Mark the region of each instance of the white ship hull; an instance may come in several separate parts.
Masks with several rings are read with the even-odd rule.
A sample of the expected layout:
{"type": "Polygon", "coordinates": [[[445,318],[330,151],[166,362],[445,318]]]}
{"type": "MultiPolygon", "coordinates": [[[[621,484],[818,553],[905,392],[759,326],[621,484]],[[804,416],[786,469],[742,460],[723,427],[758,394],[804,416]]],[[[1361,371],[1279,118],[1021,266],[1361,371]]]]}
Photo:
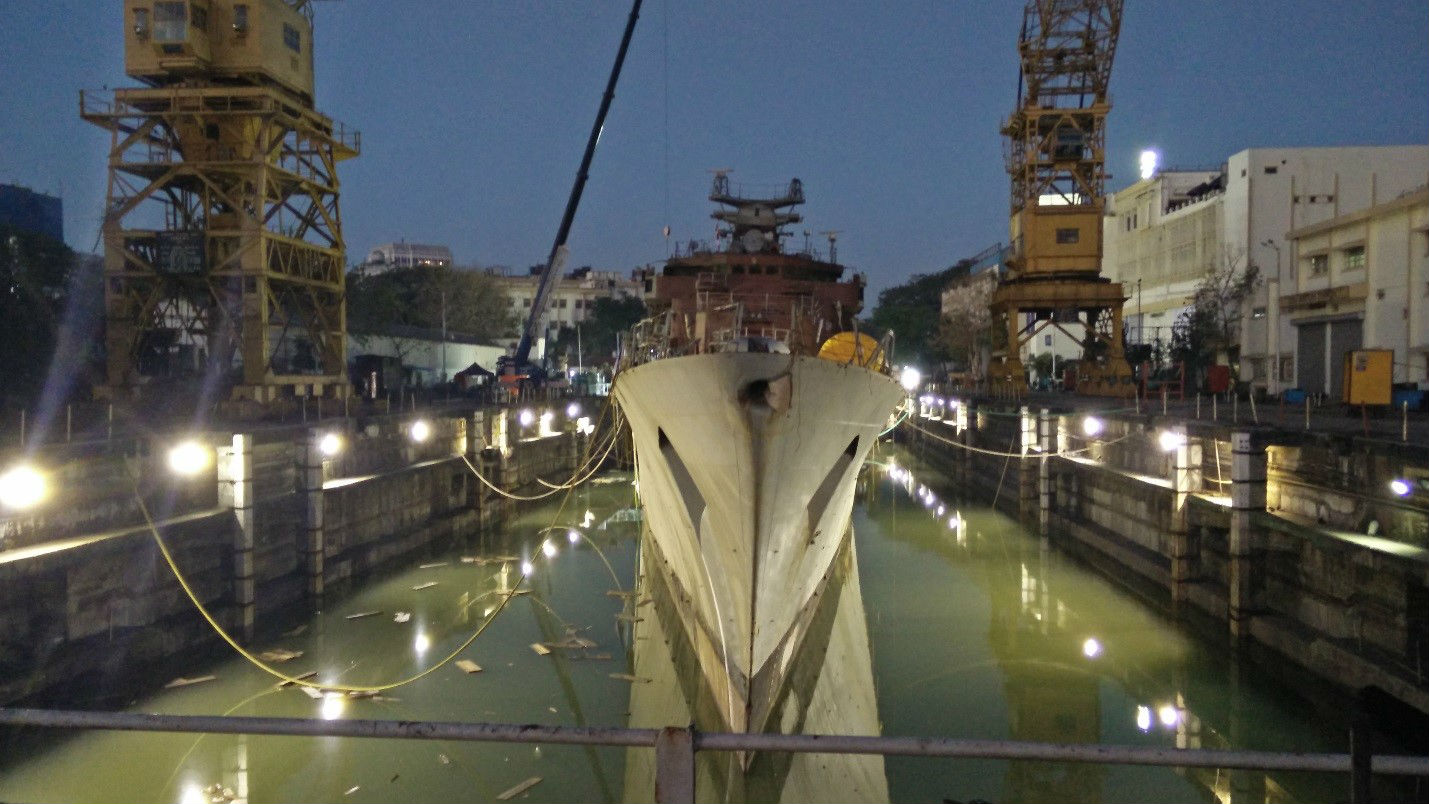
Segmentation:
{"type": "Polygon", "coordinates": [[[659,567],[670,585],[687,632],[716,698],[724,702],[726,726],[737,731],[762,731],[832,571],[833,561],[851,535],[849,520],[858,471],[904,394],[891,378],[870,370],[814,357],[755,353],[714,353],[657,360],[620,373],[612,390],[631,426],[646,526],[659,567]]]}

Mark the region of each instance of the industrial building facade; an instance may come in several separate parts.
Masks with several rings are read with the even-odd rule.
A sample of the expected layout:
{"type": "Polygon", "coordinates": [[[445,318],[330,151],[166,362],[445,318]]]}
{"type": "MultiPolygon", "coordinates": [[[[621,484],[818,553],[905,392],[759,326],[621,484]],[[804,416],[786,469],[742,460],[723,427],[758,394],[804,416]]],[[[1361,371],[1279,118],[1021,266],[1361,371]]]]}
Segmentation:
{"type": "MultiPolygon", "coordinates": [[[[1254,265],[1261,277],[1250,299],[1243,305],[1238,360],[1239,377],[1257,390],[1273,394],[1298,385],[1296,325],[1282,311],[1280,301],[1293,269],[1287,234],[1386,203],[1429,182],[1429,146],[1410,146],[1250,149],[1233,154],[1219,170],[1162,172],[1111,195],[1104,221],[1105,244],[1104,275],[1125,285],[1128,297],[1125,308],[1129,341],[1169,344],[1172,327],[1203,277],[1219,266],[1231,266],[1241,272],[1254,265]]],[[[1347,324],[1344,336],[1337,343],[1353,341],[1347,324]]]]}
{"type": "Polygon", "coordinates": [[[1287,234],[1289,263],[1281,284],[1280,316],[1293,330],[1295,385],[1310,393],[1326,393],[1331,400],[1341,397],[1342,357],[1345,351],[1363,348],[1389,349],[1394,352],[1392,378],[1395,383],[1429,383],[1429,255],[1429,186],[1359,211],[1293,230],[1287,234]]]}

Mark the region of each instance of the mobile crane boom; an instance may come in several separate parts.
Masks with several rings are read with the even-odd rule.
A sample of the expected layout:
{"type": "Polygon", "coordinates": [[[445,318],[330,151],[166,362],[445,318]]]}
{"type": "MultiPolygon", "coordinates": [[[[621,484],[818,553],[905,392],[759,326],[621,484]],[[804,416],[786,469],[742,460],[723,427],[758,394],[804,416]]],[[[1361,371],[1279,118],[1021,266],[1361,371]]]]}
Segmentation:
{"type": "Polygon", "coordinates": [[[543,371],[530,363],[530,353],[540,325],[540,319],[566,260],[568,235],[587,180],[590,166],[628,49],[643,0],[634,0],[610,76],[593,126],[553,244],[540,278],[535,296],[516,351],[511,357],[499,363],[502,375],[525,374],[539,378],[543,371]]]}

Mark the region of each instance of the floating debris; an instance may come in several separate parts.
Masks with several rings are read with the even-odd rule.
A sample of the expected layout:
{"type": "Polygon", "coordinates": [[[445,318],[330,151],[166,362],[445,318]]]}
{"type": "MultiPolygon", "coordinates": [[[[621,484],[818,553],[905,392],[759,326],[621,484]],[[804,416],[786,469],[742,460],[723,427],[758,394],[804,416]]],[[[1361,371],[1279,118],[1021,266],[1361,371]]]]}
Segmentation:
{"type": "MultiPolygon", "coordinates": [[[[318,671],[309,671],[292,677],[298,681],[308,680],[316,676],[318,671]]],[[[278,683],[277,687],[282,688],[292,686],[296,681],[286,680],[286,679],[278,683]]]]}
{"type": "Polygon", "coordinates": [[[508,800],[527,791],[542,781],[542,777],[531,777],[496,796],[497,800],[508,800]]]}
{"type": "Polygon", "coordinates": [[[446,765],[451,764],[451,759],[444,753],[438,753],[438,759],[441,764],[446,765]]]}
{"type": "Polygon", "coordinates": [[[438,582],[434,581],[431,581],[419,584],[410,587],[414,591],[421,591],[438,585],[438,582]]]}
{"type": "Polygon", "coordinates": [[[373,610],[369,611],[364,611],[346,615],[345,619],[350,620],[354,620],[373,616],[382,614],[383,612],[379,610],[373,610]]]}
{"type": "Polygon", "coordinates": [[[632,683],[650,683],[652,679],[624,673],[610,673],[609,677],[613,679],[620,680],[632,683]]]}
{"type": "Polygon", "coordinates": [[[179,688],[215,680],[217,676],[211,675],[205,675],[192,678],[178,677],[167,683],[164,688],[168,689],[179,688]]]}
{"type": "Polygon", "coordinates": [[[427,563],[419,565],[418,569],[430,569],[448,566],[450,562],[446,561],[439,562],[427,563]]]}
{"type": "Polygon", "coordinates": [[[558,711],[556,707],[552,706],[548,706],[548,711],[552,713],[558,713],[558,711]]]}
{"type": "Polygon", "coordinates": [[[303,651],[292,651],[280,648],[276,648],[258,654],[259,658],[266,662],[273,663],[281,663],[303,656],[303,651]]]}
{"type": "Polygon", "coordinates": [[[360,789],[360,785],[355,785],[350,788],[344,792],[344,796],[349,796],[356,792],[360,789]]]}
{"type": "Polygon", "coordinates": [[[465,564],[476,563],[480,563],[482,560],[476,557],[466,556],[460,556],[460,562],[465,564]]]}
{"type": "Polygon", "coordinates": [[[353,699],[380,699],[380,691],[374,690],[350,690],[346,692],[347,697],[353,699]]]}
{"type": "Polygon", "coordinates": [[[530,648],[537,654],[542,656],[550,654],[551,650],[541,643],[531,643],[530,648]]]}
{"type": "Polygon", "coordinates": [[[207,798],[210,804],[222,804],[233,801],[237,798],[236,794],[233,789],[222,785],[221,783],[214,783],[205,787],[202,792],[207,798]]]}
{"type": "Polygon", "coordinates": [[[455,661],[455,665],[464,672],[470,674],[477,673],[482,671],[482,667],[472,661],[464,659],[455,661]]]}
{"type": "Polygon", "coordinates": [[[405,612],[399,611],[394,614],[393,621],[397,623],[404,623],[409,622],[412,616],[410,612],[405,612]]]}
{"type": "Polygon", "coordinates": [[[320,689],[305,685],[299,687],[304,694],[313,699],[321,699],[325,697],[324,691],[320,689]]]}

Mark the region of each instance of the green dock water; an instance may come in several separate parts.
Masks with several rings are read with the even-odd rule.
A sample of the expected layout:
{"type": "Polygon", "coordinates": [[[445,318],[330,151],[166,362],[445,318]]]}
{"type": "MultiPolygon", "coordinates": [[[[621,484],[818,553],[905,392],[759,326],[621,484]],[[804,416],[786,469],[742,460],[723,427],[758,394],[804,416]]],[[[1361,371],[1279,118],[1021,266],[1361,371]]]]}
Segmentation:
{"type": "MultiPolygon", "coordinates": [[[[1291,751],[1344,751],[1348,745],[1342,714],[1332,702],[1299,698],[1267,672],[1235,661],[1223,647],[1189,635],[1166,616],[1051,550],[1003,515],[959,501],[949,483],[896,451],[885,451],[861,487],[854,514],[858,567],[879,718],[884,734],[1291,751]]],[[[577,490],[562,510],[554,503],[530,507],[489,535],[421,554],[328,598],[318,615],[276,626],[254,648],[303,653],[276,666],[292,675],[316,670],[320,683],[371,684],[406,677],[439,661],[471,635],[530,561],[530,593],[515,597],[461,657],[482,666],[471,675],[450,664],[411,684],[364,699],[286,689],[224,647],[165,667],[122,708],[137,712],[624,726],[633,700],[629,673],[636,667],[631,622],[636,600],[618,593],[635,583],[639,529],[629,475],[611,474],[577,490]],[[592,644],[537,654],[532,643],[559,643],[575,635],[592,644]],[[162,688],[172,677],[215,679],[174,689],[162,688]]],[[[30,802],[485,802],[535,776],[541,781],[515,797],[519,801],[622,801],[639,794],[626,788],[627,749],[353,739],[12,731],[0,734],[0,800],[30,802]]],[[[1208,771],[1044,763],[891,758],[883,764],[893,801],[1336,801],[1348,798],[1348,780],[1335,775],[1208,771]]],[[[63,705],[75,708],[115,708],[77,688],[63,705]]],[[[1413,789],[1385,786],[1383,800],[1412,800],[1413,789]]],[[[768,785],[722,787],[774,795],[768,785]]],[[[798,801],[798,788],[787,787],[782,798],[798,801]]]]}

